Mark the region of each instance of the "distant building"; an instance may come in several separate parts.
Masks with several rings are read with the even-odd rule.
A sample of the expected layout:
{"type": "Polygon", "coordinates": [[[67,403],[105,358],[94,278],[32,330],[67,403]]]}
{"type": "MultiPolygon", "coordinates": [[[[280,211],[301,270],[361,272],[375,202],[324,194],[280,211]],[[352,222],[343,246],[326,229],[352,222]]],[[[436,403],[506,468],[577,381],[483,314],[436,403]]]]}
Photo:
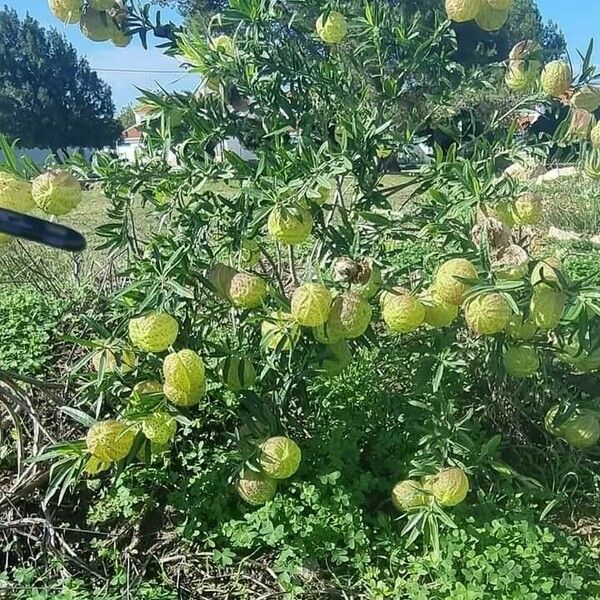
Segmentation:
{"type": "MultiPolygon", "coordinates": [[[[141,147],[143,135],[142,127],[147,120],[151,117],[153,110],[150,106],[139,105],[133,109],[135,120],[135,124],[123,131],[121,137],[116,146],[116,151],[119,158],[129,161],[134,161],[141,147]]],[[[234,137],[230,137],[218,143],[215,148],[215,160],[222,161],[226,151],[233,152],[246,161],[258,160],[256,155],[242,145],[239,139],[234,137]]],[[[210,92],[209,88],[202,84],[194,93],[202,95],[210,92]]],[[[175,156],[171,154],[167,159],[170,163],[175,161],[175,156]]]]}

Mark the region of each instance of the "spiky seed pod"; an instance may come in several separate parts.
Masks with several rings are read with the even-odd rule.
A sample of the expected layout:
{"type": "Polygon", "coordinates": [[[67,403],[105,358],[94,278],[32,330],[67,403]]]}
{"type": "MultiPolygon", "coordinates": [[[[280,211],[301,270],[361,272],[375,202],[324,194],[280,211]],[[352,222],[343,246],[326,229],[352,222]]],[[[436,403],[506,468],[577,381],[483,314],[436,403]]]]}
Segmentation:
{"type": "Polygon", "coordinates": [[[395,509],[400,512],[405,512],[427,505],[429,501],[429,497],[419,482],[414,480],[405,480],[397,483],[392,490],[391,497],[392,503],[395,509]]]}
{"type": "Polygon", "coordinates": [[[100,421],[91,426],[86,435],[86,443],[88,451],[102,462],[114,462],[125,458],[129,453],[133,445],[135,438],[135,431],[126,424],[113,420],[100,421]]]}
{"type": "Polygon", "coordinates": [[[213,288],[215,293],[221,298],[225,300],[230,300],[229,295],[229,291],[232,279],[237,274],[236,270],[222,263],[216,263],[208,269],[206,276],[208,280],[213,288]]]}
{"type": "Polygon", "coordinates": [[[243,500],[252,506],[259,506],[268,502],[274,497],[277,491],[277,481],[263,473],[258,473],[247,469],[240,477],[236,484],[236,491],[243,500]]]}
{"type": "Polygon", "coordinates": [[[283,244],[290,245],[294,245],[302,243],[308,239],[311,233],[313,225],[313,220],[309,211],[299,205],[294,207],[275,206],[269,214],[267,226],[268,233],[277,241],[283,244]]]}
{"type": "Polygon", "coordinates": [[[235,274],[232,278],[229,287],[228,295],[233,305],[239,308],[248,309],[252,309],[261,306],[267,295],[268,290],[264,279],[256,275],[248,273],[241,272],[235,274]]]}
{"type": "Polygon", "coordinates": [[[333,280],[339,283],[353,283],[356,279],[360,268],[358,262],[348,257],[339,257],[332,264],[331,271],[333,280]]]}
{"type": "Polygon", "coordinates": [[[595,116],[589,111],[582,109],[572,109],[569,118],[569,126],[565,135],[566,139],[572,142],[576,142],[585,141],[589,138],[591,130],[595,126],[596,122],[595,116]]]}
{"type": "Polygon", "coordinates": [[[478,12],[480,7],[480,0],[445,0],[445,7],[448,19],[449,19],[455,22],[465,22],[474,19],[478,12]]]}
{"type": "Polygon", "coordinates": [[[556,417],[559,411],[559,406],[555,405],[549,410],[544,420],[546,429],[551,433],[562,439],[577,449],[587,449],[597,444],[600,439],[600,423],[597,417],[589,411],[576,410],[567,420],[560,424],[556,424],[556,417]]]}
{"type": "Polygon", "coordinates": [[[571,86],[572,76],[570,65],[564,61],[556,60],[548,63],[542,71],[541,78],[541,86],[543,91],[547,94],[555,98],[559,98],[565,95],[571,86]]]}
{"type": "Polygon", "coordinates": [[[469,479],[462,469],[455,467],[442,470],[424,484],[424,488],[432,493],[436,501],[442,506],[450,507],[459,504],[466,498],[469,488],[469,479]]]}
{"type": "Polygon", "coordinates": [[[330,313],[327,324],[333,331],[341,332],[344,338],[349,339],[355,338],[364,334],[371,320],[372,310],[368,302],[360,295],[350,291],[337,296],[332,303],[330,313]]]}
{"type": "Polygon", "coordinates": [[[268,439],[261,445],[261,451],[259,459],[260,466],[265,474],[274,479],[285,479],[290,477],[298,470],[301,460],[301,451],[298,445],[292,440],[284,436],[276,436],[268,439]]]}
{"type": "Polygon", "coordinates": [[[424,306],[420,300],[409,294],[395,295],[387,299],[382,308],[382,317],[387,326],[394,332],[403,333],[407,333],[415,330],[422,324],[425,318],[426,311],[424,306]]]}
{"type": "Polygon", "coordinates": [[[563,292],[544,286],[539,286],[534,289],[530,304],[530,310],[531,318],[538,328],[544,330],[551,330],[556,328],[560,321],[566,302],[566,297],[563,292]]]}
{"type": "Polygon", "coordinates": [[[464,280],[474,280],[478,278],[478,275],[474,265],[469,260],[457,258],[446,261],[440,266],[435,276],[434,285],[438,297],[443,300],[451,304],[459,305],[463,302],[464,295],[472,285],[464,280]]]}
{"type": "Polygon", "coordinates": [[[481,335],[492,335],[500,332],[504,330],[509,320],[512,313],[509,305],[502,295],[498,293],[486,293],[477,296],[468,303],[465,308],[465,318],[469,327],[475,332],[481,335]]]}
{"type": "Polygon", "coordinates": [[[438,297],[434,288],[431,288],[422,294],[421,301],[425,309],[425,313],[424,322],[432,328],[442,328],[451,324],[456,318],[458,314],[458,306],[445,302],[438,297]]]}
{"type": "Polygon", "coordinates": [[[294,292],[291,299],[291,313],[293,317],[300,325],[310,327],[315,327],[324,325],[328,319],[332,300],[332,294],[324,285],[317,283],[305,283],[298,287],[294,292]]]}
{"type": "Polygon", "coordinates": [[[83,35],[92,41],[97,42],[102,42],[109,41],[116,31],[116,26],[112,18],[105,12],[89,8],[83,12],[80,22],[80,28],[83,35]]]}
{"type": "Polygon", "coordinates": [[[559,258],[555,256],[551,256],[539,261],[534,266],[530,278],[531,284],[534,289],[537,289],[541,287],[550,287],[554,289],[562,289],[563,285],[561,279],[565,277],[562,271],[562,264],[559,258]]]}
{"type": "Polygon", "coordinates": [[[24,179],[7,172],[0,171],[0,208],[22,213],[27,213],[35,207],[35,203],[32,196],[32,185],[24,179]]]}
{"type": "Polygon", "coordinates": [[[594,148],[600,148],[600,123],[596,123],[590,132],[590,139],[591,143],[594,148]]]}
{"type": "Polygon", "coordinates": [[[79,22],[81,18],[83,10],[83,0],[49,0],[49,8],[55,17],[67,24],[74,24],[79,22]]]}
{"type": "Polygon", "coordinates": [[[130,340],[135,347],[146,352],[160,353],[170,347],[176,340],[179,329],[179,324],[172,316],[166,313],[155,312],[136,318],[130,320],[128,326],[130,340]]]}
{"type": "Polygon", "coordinates": [[[578,90],[577,90],[571,99],[571,105],[576,109],[580,109],[585,110],[591,113],[595,112],[600,106],[600,87],[589,85],[585,85],[578,90]]]}
{"type": "Polygon", "coordinates": [[[492,8],[486,0],[481,0],[479,9],[474,19],[476,24],[483,30],[489,32],[498,31],[504,26],[508,19],[509,13],[509,9],[498,9],[492,8]]]}
{"type": "Polygon", "coordinates": [[[347,23],[345,17],[340,13],[336,11],[330,11],[328,15],[323,14],[318,17],[316,24],[316,31],[318,36],[327,44],[336,44],[340,42],[346,37],[347,31],[347,23]]]}
{"type": "Polygon", "coordinates": [[[261,255],[261,250],[255,239],[247,239],[242,242],[241,251],[241,263],[244,268],[251,269],[259,263],[261,255]]]}
{"type": "Polygon", "coordinates": [[[516,223],[523,225],[537,225],[541,219],[543,210],[541,197],[538,194],[531,192],[526,192],[518,196],[514,203],[514,215],[516,223]]]}
{"type": "Polygon", "coordinates": [[[163,391],[168,400],[176,405],[186,407],[198,404],[205,393],[206,388],[205,367],[202,358],[195,352],[187,348],[178,352],[170,354],[163,360],[163,370],[164,382],[163,391]]]}
{"type": "Polygon", "coordinates": [[[49,214],[60,216],[68,213],[78,206],[82,198],[81,186],[75,177],[67,171],[60,169],[51,169],[35,178],[32,183],[32,196],[35,203],[41,210],[49,214]]]}
{"type": "Polygon", "coordinates": [[[372,299],[377,293],[381,287],[382,283],[381,271],[378,265],[373,262],[370,258],[362,258],[357,261],[358,267],[356,279],[352,286],[352,290],[360,295],[367,300],[372,299]]]}

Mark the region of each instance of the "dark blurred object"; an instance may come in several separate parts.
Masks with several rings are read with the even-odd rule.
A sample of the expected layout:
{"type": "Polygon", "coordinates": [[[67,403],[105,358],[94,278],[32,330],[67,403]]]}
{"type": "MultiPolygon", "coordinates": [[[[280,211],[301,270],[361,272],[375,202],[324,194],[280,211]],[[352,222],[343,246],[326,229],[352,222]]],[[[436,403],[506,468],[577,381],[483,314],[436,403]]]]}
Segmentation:
{"type": "Polygon", "coordinates": [[[83,236],[70,228],[30,216],[0,208],[0,231],[9,235],[57,248],[74,252],[78,252],[86,249],[86,242],[83,236]]]}

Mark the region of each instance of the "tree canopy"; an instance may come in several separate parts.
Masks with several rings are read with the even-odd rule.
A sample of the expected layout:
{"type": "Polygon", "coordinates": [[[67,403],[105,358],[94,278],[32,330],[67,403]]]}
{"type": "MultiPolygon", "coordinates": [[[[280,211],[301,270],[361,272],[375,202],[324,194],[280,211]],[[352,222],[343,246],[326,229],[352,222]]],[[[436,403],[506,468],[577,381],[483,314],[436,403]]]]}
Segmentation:
{"type": "Polygon", "coordinates": [[[6,7],[0,13],[0,132],[13,138],[18,138],[23,147],[47,147],[54,150],[70,147],[100,147],[113,143],[119,135],[120,126],[115,117],[115,110],[110,89],[96,74],[85,59],[78,57],[75,49],[55,30],[42,28],[37,21],[28,15],[21,21],[15,11],[6,7]]]}

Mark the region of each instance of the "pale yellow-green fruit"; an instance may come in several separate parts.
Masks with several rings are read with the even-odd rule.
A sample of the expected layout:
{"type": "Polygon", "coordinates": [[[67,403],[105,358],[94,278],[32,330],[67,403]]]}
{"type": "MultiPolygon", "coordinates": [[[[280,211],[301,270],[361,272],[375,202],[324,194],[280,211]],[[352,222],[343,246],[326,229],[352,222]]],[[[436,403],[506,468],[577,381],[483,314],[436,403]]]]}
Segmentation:
{"type": "Polygon", "coordinates": [[[457,22],[465,22],[475,18],[479,10],[481,0],[445,0],[445,7],[448,19],[457,22]]]}
{"type": "Polygon", "coordinates": [[[78,181],[72,174],[67,171],[59,169],[52,169],[35,178],[32,183],[32,196],[35,203],[44,213],[60,216],[68,213],[78,206],[82,198],[82,192],[81,187],[78,181]]]}
{"type": "Polygon", "coordinates": [[[400,333],[407,333],[415,330],[423,323],[426,313],[425,307],[420,300],[409,294],[403,294],[399,295],[392,295],[387,298],[383,305],[381,313],[383,319],[386,324],[392,331],[400,333]]]}
{"type": "Polygon", "coordinates": [[[527,90],[530,83],[530,79],[528,76],[527,67],[525,61],[520,60],[518,61],[511,61],[507,68],[504,79],[506,85],[511,91],[521,92],[527,90]]]}
{"type": "Polygon", "coordinates": [[[270,236],[280,243],[288,245],[294,245],[302,243],[308,239],[311,233],[313,225],[313,220],[309,211],[299,205],[294,207],[277,206],[273,208],[268,217],[267,229],[270,236]]]}
{"type": "Polygon", "coordinates": [[[163,395],[163,384],[156,380],[144,380],[146,381],[141,381],[135,384],[132,390],[132,396],[154,396],[163,395]]]}
{"type": "Polygon", "coordinates": [[[97,42],[104,42],[110,40],[116,30],[116,26],[112,18],[105,12],[88,8],[83,14],[80,20],[80,28],[83,35],[92,41],[97,42]]]}
{"type": "Polygon", "coordinates": [[[528,346],[516,346],[506,350],[503,356],[503,363],[507,373],[512,376],[518,378],[525,378],[530,376],[537,372],[540,366],[540,361],[537,352],[532,348],[528,346]]]}
{"type": "Polygon", "coordinates": [[[115,420],[100,421],[91,426],[86,435],[86,445],[89,452],[98,459],[103,462],[113,462],[118,461],[126,457],[129,453],[133,445],[135,438],[135,431],[127,425],[115,420]]]}
{"type": "Polygon", "coordinates": [[[269,350],[273,350],[290,351],[297,341],[300,335],[300,328],[293,318],[291,314],[280,311],[271,314],[271,318],[262,322],[261,327],[262,345],[269,350]]]}
{"type": "Polygon", "coordinates": [[[242,242],[241,253],[241,263],[244,268],[251,269],[259,263],[261,255],[261,250],[255,239],[247,239],[242,242]]]}
{"type": "Polygon", "coordinates": [[[352,360],[352,355],[348,343],[345,339],[343,339],[335,343],[325,345],[321,353],[319,366],[323,370],[330,376],[334,377],[342,373],[352,360]]]}
{"type": "Polygon", "coordinates": [[[588,411],[577,410],[565,421],[558,425],[556,422],[556,417],[560,409],[559,405],[554,405],[547,413],[544,420],[545,427],[549,432],[565,441],[576,448],[581,449],[589,448],[597,444],[600,439],[600,423],[595,415],[588,411]]]}
{"type": "Polygon", "coordinates": [[[324,285],[317,283],[305,283],[298,287],[294,292],[291,299],[291,313],[293,317],[300,325],[310,327],[317,327],[325,324],[328,318],[332,301],[332,294],[324,285]]]}
{"type": "Polygon", "coordinates": [[[456,318],[458,314],[458,306],[451,304],[440,299],[436,294],[433,287],[423,293],[420,298],[425,310],[424,322],[432,328],[442,328],[451,324],[456,318]]]}
{"type": "Polygon", "coordinates": [[[513,314],[510,319],[505,329],[505,333],[512,338],[518,340],[528,340],[534,337],[537,331],[537,326],[531,318],[524,319],[523,315],[519,314],[513,314]]]}
{"type": "Polygon", "coordinates": [[[247,470],[240,476],[236,484],[236,491],[243,500],[252,506],[259,506],[268,502],[274,497],[277,491],[277,481],[263,473],[247,470]]]}
{"type": "Polygon", "coordinates": [[[285,479],[290,477],[298,470],[301,460],[301,451],[298,445],[292,440],[284,436],[276,436],[268,439],[261,445],[261,451],[259,459],[260,466],[265,474],[274,479],[285,479]]]}
{"type": "Polygon", "coordinates": [[[382,311],[387,302],[395,297],[395,296],[410,295],[411,293],[409,289],[402,286],[395,286],[390,290],[383,290],[380,295],[379,300],[379,304],[382,311]]]}
{"type": "Polygon", "coordinates": [[[481,0],[486,3],[492,8],[498,10],[507,10],[511,8],[513,4],[514,0],[481,0]]]}
{"type": "Polygon", "coordinates": [[[555,60],[547,64],[542,71],[541,78],[541,89],[547,94],[555,98],[559,98],[565,95],[571,86],[572,78],[572,72],[569,64],[563,61],[555,60]]]}
{"type": "Polygon", "coordinates": [[[560,291],[552,289],[546,286],[537,286],[534,290],[531,300],[530,307],[530,312],[531,318],[538,328],[544,330],[550,330],[555,329],[558,325],[562,316],[566,302],[566,297],[564,293],[560,291]]]}
{"type": "Polygon", "coordinates": [[[170,354],[163,360],[163,370],[164,382],[163,391],[168,400],[179,406],[192,406],[198,404],[204,395],[206,390],[205,367],[202,358],[195,352],[189,349],[185,349],[178,352],[170,354]]]}
{"type": "Polygon", "coordinates": [[[172,345],[176,340],[179,329],[179,324],[172,316],[166,313],[155,312],[130,320],[128,326],[130,340],[135,347],[146,352],[152,352],[156,353],[164,351],[172,345]]]}
{"type": "Polygon", "coordinates": [[[508,323],[512,313],[508,303],[500,293],[484,293],[472,299],[465,307],[465,318],[469,327],[475,332],[481,335],[491,335],[499,333],[504,330],[508,323]]]}
{"type": "Polygon", "coordinates": [[[124,374],[130,372],[135,367],[135,354],[130,350],[125,350],[117,356],[113,350],[107,348],[98,351],[93,355],[91,361],[93,366],[96,371],[100,371],[100,366],[104,363],[104,372],[109,373],[118,371],[124,374]]]}
{"type": "Polygon", "coordinates": [[[142,419],[142,431],[145,437],[156,444],[163,445],[167,444],[175,435],[177,427],[177,421],[170,415],[163,411],[157,411],[142,419]]]}
{"type": "Polygon", "coordinates": [[[412,480],[405,480],[397,483],[392,490],[391,495],[392,504],[397,511],[404,512],[427,505],[429,500],[428,494],[424,491],[422,486],[418,481],[412,480]]]}
{"type": "Polygon", "coordinates": [[[88,0],[89,7],[97,11],[106,11],[115,7],[115,0],[88,0]]]}
{"type": "Polygon", "coordinates": [[[210,283],[215,293],[221,298],[225,300],[229,300],[229,291],[232,279],[237,274],[236,270],[220,262],[213,265],[207,270],[206,277],[210,283]]]}
{"type": "Polygon", "coordinates": [[[560,259],[554,256],[552,256],[537,262],[533,267],[530,279],[531,283],[535,290],[536,290],[542,287],[549,287],[555,289],[562,289],[563,285],[561,282],[560,273],[562,276],[562,265],[560,259]]]}
{"type": "Polygon", "coordinates": [[[509,10],[507,9],[497,9],[493,8],[484,0],[480,0],[480,7],[474,19],[476,24],[483,30],[488,32],[497,31],[503,27],[508,20],[509,10]]]}
{"type": "Polygon", "coordinates": [[[437,502],[442,506],[448,507],[457,505],[465,499],[469,489],[469,481],[467,475],[459,468],[455,467],[442,470],[438,474],[431,478],[424,484],[424,488],[431,493],[437,502]]]}
{"type": "Polygon", "coordinates": [[[516,224],[527,225],[536,225],[541,220],[542,214],[542,202],[540,197],[534,192],[525,192],[517,197],[514,203],[514,216],[516,224]]]}
{"type": "Polygon", "coordinates": [[[340,13],[336,11],[331,11],[325,18],[325,14],[320,15],[316,23],[316,30],[317,34],[325,43],[332,44],[336,44],[342,41],[345,37],[347,33],[347,23],[345,17],[340,13]]]}
{"type": "Polygon", "coordinates": [[[571,105],[577,109],[581,109],[594,113],[600,106],[600,87],[589,85],[585,85],[576,92],[571,99],[571,105]]]}
{"type": "Polygon", "coordinates": [[[32,186],[29,182],[22,178],[7,172],[0,171],[0,208],[22,213],[26,213],[36,207],[32,197],[32,186]]]}
{"type": "Polygon", "coordinates": [[[256,275],[248,273],[241,272],[235,274],[231,280],[229,288],[229,297],[233,305],[239,308],[248,309],[252,309],[261,306],[267,295],[267,286],[264,279],[256,275]]]}
{"type": "Polygon", "coordinates": [[[230,36],[222,34],[217,36],[211,40],[211,45],[214,50],[230,56],[234,55],[234,44],[233,40],[230,36]]]}
{"type": "Polygon", "coordinates": [[[448,303],[458,305],[462,304],[465,293],[469,290],[472,284],[461,280],[474,280],[478,278],[477,271],[473,263],[466,259],[455,258],[445,262],[439,267],[434,280],[434,286],[438,297],[448,303]]]}
{"type": "Polygon", "coordinates": [[[73,24],[78,22],[81,18],[83,10],[83,0],[49,0],[49,8],[55,17],[67,24],[73,24]]]}
{"type": "Polygon", "coordinates": [[[110,468],[111,462],[103,461],[92,454],[87,461],[84,467],[83,472],[89,475],[94,475],[106,470],[110,468]]]}
{"type": "Polygon", "coordinates": [[[513,244],[502,250],[497,259],[492,262],[492,270],[498,279],[507,280],[518,280],[522,279],[528,274],[529,268],[529,257],[527,253],[522,247],[513,244]]]}
{"type": "Polygon", "coordinates": [[[254,384],[256,380],[256,372],[254,366],[248,359],[231,356],[224,359],[221,365],[221,379],[226,386],[232,391],[237,392],[251,388],[254,384]]]}
{"type": "Polygon", "coordinates": [[[340,332],[344,338],[349,339],[356,338],[364,334],[371,320],[372,314],[372,309],[368,302],[363,297],[356,293],[349,291],[341,294],[334,299],[331,308],[329,317],[327,323],[331,330],[340,332]]]}
{"type": "Polygon", "coordinates": [[[598,123],[591,129],[590,134],[590,139],[591,143],[594,148],[600,148],[600,123],[598,123]]]}

